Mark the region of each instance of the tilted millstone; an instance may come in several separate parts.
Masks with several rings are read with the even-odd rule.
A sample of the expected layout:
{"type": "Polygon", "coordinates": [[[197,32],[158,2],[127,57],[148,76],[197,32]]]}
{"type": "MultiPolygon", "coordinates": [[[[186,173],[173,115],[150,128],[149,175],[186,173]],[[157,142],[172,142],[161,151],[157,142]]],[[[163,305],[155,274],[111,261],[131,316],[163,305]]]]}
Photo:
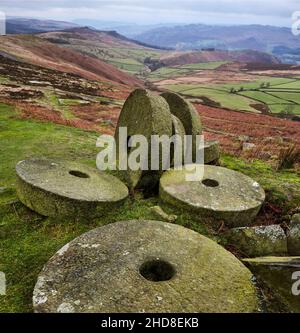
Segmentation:
{"type": "Polygon", "coordinates": [[[217,164],[219,160],[220,156],[220,149],[219,142],[217,141],[205,141],[204,144],[204,163],[207,164],[217,164]]]}
{"type": "MultiPolygon", "coordinates": [[[[181,141],[181,147],[182,151],[181,158],[182,158],[181,163],[182,165],[184,162],[184,157],[185,151],[184,142],[185,130],[182,123],[176,116],[172,115],[172,133],[173,137],[175,134],[181,141]]],[[[171,146],[170,159],[170,166],[174,166],[174,157],[175,159],[174,152],[175,154],[174,146],[171,146]]]]}
{"type": "Polygon", "coordinates": [[[196,153],[196,135],[202,135],[202,128],[201,121],[200,117],[195,109],[192,104],[183,98],[179,95],[175,93],[170,92],[166,92],[160,95],[166,100],[169,105],[171,113],[177,117],[181,122],[184,127],[186,135],[193,135],[193,161],[195,161],[196,153]]]}
{"type": "Polygon", "coordinates": [[[258,304],[255,286],[251,282],[252,274],[237,258],[213,241],[193,231],[178,225],[155,221],[134,220],[114,223],[93,230],[82,235],[66,245],[51,258],[40,274],[33,293],[33,304],[35,312],[74,312],[79,313],[90,312],[94,313],[159,312],[252,312],[257,310],[258,304]]]}
{"type": "MultiPolygon", "coordinates": [[[[120,148],[123,151],[119,145],[119,127],[127,127],[127,141],[125,145],[127,144],[132,136],[137,134],[145,136],[148,141],[149,147],[149,156],[148,161],[151,161],[151,149],[150,145],[151,141],[151,135],[166,135],[170,137],[172,136],[172,120],[170,110],[168,104],[165,99],[146,90],[141,89],[137,89],[130,94],[123,107],[119,118],[115,136],[117,145],[117,151],[119,155],[120,148]]],[[[128,168],[125,172],[129,187],[133,189],[138,185],[143,175],[142,170],[133,171],[128,168]]],[[[128,153],[130,153],[130,149],[128,149],[128,153]]],[[[162,166],[160,162],[160,167],[162,166]]]]}
{"type": "Polygon", "coordinates": [[[250,225],[258,213],[265,198],[265,192],[258,183],[247,176],[237,172],[225,168],[208,165],[204,165],[204,176],[202,180],[198,181],[187,181],[187,176],[191,174],[185,166],[182,170],[170,169],[164,173],[160,180],[160,197],[166,203],[201,217],[212,217],[212,218],[225,221],[228,226],[234,227],[250,225]]]}
{"type": "Polygon", "coordinates": [[[17,193],[22,203],[31,209],[42,215],[52,217],[62,217],[86,218],[102,215],[105,211],[110,210],[119,205],[128,197],[128,189],[120,180],[113,176],[84,165],[73,162],[59,161],[42,158],[35,158],[19,162],[16,167],[17,177],[17,193]]]}

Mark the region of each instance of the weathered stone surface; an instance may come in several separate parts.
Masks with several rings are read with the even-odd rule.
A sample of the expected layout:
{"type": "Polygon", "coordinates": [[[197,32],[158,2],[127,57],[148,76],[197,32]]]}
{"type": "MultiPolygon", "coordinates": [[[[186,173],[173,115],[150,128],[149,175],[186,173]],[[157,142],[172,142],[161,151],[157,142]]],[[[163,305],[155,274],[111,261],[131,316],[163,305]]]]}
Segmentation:
{"type": "Polygon", "coordinates": [[[102,215],[105,211],[116,207],[124,201],[128,195],[128,188],[119,180],[113,176],[89,167],[73,162],[69,162],[57,160],[51,160],[43,158],[33,158],[18,163],[16,167],[17,176],[17,193],[21,202],[28,207],[42,215],[53,217],[72,217],[76,218],[97,216],[102,215]]]}
{"type": "Polygon", "coordinates": [[[170,92],[166,92],[160,95],[166,100],[169,105],[171,113],[177,117],[182,123],[184,128],[187,135],[193,135],[193,160],[195,163],[196,149],[196,142],[195,137],[202,134],[202,128],[201,121],[200,117],[195,109],[191,103],[183,98],[179,95],[175,93],[170,92]]]}
{"type": "Polygon", "coordinates": [[[287,242],[288,244],[288,251],[290,255],[300,255],[300,214],[295,214],[292,218],[290,226],[289,226],[287,242]]]}
{"type": "Polygon", "coordinates": [[[299,291],[299,284],[297,285],[297,279],[299,280],[300,276],[300,257],[257,257],[259,258],[245,259],[243,261],[250,269],[267,287],[271,289],[282,302],[293,312],[300,312],[300,296],[293,293],[299,291]],[[295,272],[298,272],[297,277],[296,276],[295,272]]]}
{"type": "Polygon", "coordinates": [[[278,225],[271,225],[269,226],[245,227],[238,228],[234,228],[226,232],[225,235],[230,244],[233,245],[241,251],[243,255],[248,257],[265,256],[271,255],[275,256],[280,255],[287,255],[287,239],[283,229],[278,225]]]}
{"type": "MultiPolygon", "coordinates": [[[[180,138],[182,144],[181,146],[182,152],[181,157],[182,159],[180,164],[182,165],[184,161],[185,150],[184,143],[185,130],[182,123],[176,116],[172,115],[172,133],[173,137],[175,135],[179,137],[177,138],[180,138]]],[[[171,146],[170,161],[170,166],[173,167],[174,165],[174,155],[175,151],[174,146],[171,146]]]]}
{"type": "MultiPolygon", "coordinates": [[[[170,137],[172,136],[172,118],[168,104],[165,99],[146,90],[138,89],[133,91],[127,99],[123,107],[119,118],[115,136],[117,144],[117,152],[123,151],[119,144],[119,127],[127,127],[127,142],[123,143],[123,144],[127,145],[130,137],[137,134],[145,136],[149,144],[149,155],[148,160],[151,161],[151,156],[150,141],[151,135],[166,135],[170,137]]],[[[125,173],[128,184],[131,189],[134,189],[138,184],[141,179],[143,174],[142,170],[135,171],[128,169],[125,173]]],[[[130,153],[130,148],[127,152],[130,153]]]]}
{"type": "Polygon", "coordinates": [[[219,142],[217,141],[205,141],[204,144],[204,163],[207,164],[216,164],[218,161],[220,157],[220,149],[219,142]]]}
{"type": "Polygon", "coordinates": [[[225,168],[208,165],[204,165],[204,177],[202,181],[187,181],[186,177],[189,172],[186,168],[179,170],[171,169],[164,173],[160,180],[160,196],[163,201],[176,207],[198,215],[199,216],[212,217],[216,219],[224,220],[228,226],[249,226],[258,213],[265,198],[264,191],[257,182],[242,174],[225,168]]]}
{"type": "Polygon", "coordinates": [[[35,312],[91,312],[96,313],[155,312],[252,312],[257,310],[258,304],[255,286],[251,283],[252,274],[237,258],[213,241],[184,227],[164,222],[135,220],[114,223],[91,231],[82,235],[63,247],[50,259],[39,276],[33,295],[33,303],[35,312]]]}

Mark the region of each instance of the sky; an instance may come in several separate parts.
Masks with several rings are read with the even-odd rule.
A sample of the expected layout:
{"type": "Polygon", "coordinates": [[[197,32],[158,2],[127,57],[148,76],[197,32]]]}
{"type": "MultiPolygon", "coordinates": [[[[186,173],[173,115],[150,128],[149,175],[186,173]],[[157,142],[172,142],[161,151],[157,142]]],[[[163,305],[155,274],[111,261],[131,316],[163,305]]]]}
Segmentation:
{"type": "Polygon", "coordinates": [[[97,20],[106,22],[110,21],[144,25],[171,23],[186,24],[195,23],[235,25],[238,24],[256,24],[282,26],[290,27],[292,23],[292,14],[296,11],[300,11],[300,0],[109,0],[66,0],[62,1],[54,0],[0,0],[0,11],[4,12],[7,16],[15,16],[54,19],[58,20],[73,21],[80,19],[86,19],[97,20]]]}

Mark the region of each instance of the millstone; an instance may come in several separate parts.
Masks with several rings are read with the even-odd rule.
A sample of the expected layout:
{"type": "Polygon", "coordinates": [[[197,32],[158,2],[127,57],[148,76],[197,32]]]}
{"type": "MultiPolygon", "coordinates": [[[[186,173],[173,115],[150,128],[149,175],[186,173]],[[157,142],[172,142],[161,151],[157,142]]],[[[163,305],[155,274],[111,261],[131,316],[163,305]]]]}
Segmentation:
{"type": "Polygon", "coordinates": [[[160,180],[160,196],[163,201],[176,207],[186,210],[199,216],[208,217],[225,221],[228,226],[249,226],[258,213],[265,198],[265,192],[258,183],[247,176],[237,172],[225,168],[208,165],[204,165],[204,177],[202,181],[187,181],[186,177],[189,172],[184,168],[180,170],[171,169],[164,173],[160,180]]]}
{"type": "MultiPolygon", "coordinates": [[[[161,96],[153,94],[146,90],[141,89],[137,89],[130,94],[123,107],[119,118],[115,136],[117,144],[117,153],[121,149],[119,145],[119,127],[127,127],[127,142],[129,141],[130,137],[137,134],[145,136],[149,144],[149,162],[151,159],[151,154],[150,141],[151,135],[163,135],[172,136],[172,120],[170,110],[167,102],[161,96]]],[[[133,171],[128,168],[126,172],[126,177],[130,188],[134,189],[138,184],[141,179],[143,174],[142,170],[133,171]]]]}
{"type": "Polygon", "coordinates": [[[213,241],[184,227],[164,222],[136,220],[114,223],[93,230],[82,235],[66,245],[51,258],[40,274],[33,293],[33,304],[35,312],[74,312],[79,313],[90,312],[94,313],[155,312],[254,312],[257,308],[256,287],[251,283],[252,274],[237,258],[213,241]]]}
{"type": "MultiPolygon", "coordinates": [[[[181,138],[182,146],[182,164],[184,161],[184,153],[185,155],[184,142],[185,130],[182,123],[176,116],[172,115],[172,124],[173,128],[172,131],[172,135],[176,135],[181,138]]],[[[171,150],[170,163],[171,166],[174,166],[174,155],[175,151],[174,146],[171,146],[171,150]]]]}
{"type": "Polygon", "coordinates": [[[166,92],[160,95],[166,100],[169,105],[171,113],[177,117],[181,122],[184,127],[186,135],[193,135],[193,161],[195,161],[196,143],[195,137],[202,134],[202,127],[200,117],[191,103],[182,98],[181,96],[175,93],[170,92],[166,92]]]}
{"type": "Polygon", "coordinates": [[[220,157],[220,149],[219,142],[215,141],[205,141],[204,144],[204,163],[207,164],[213,164],[217,163],[220,157]]]}
{"type": "Polygon", "coordinates": [[[35,158],[19,162],[16,167],[17,176],[17,193],[22,203],[42,215],[53,217],[89,217],[102,215],[106,210],[114,208],[125,200],[128,195],[128,188],[119,180],[113,176],[89,167],[73,162],[58,161],[41,158],[35,158]]]}

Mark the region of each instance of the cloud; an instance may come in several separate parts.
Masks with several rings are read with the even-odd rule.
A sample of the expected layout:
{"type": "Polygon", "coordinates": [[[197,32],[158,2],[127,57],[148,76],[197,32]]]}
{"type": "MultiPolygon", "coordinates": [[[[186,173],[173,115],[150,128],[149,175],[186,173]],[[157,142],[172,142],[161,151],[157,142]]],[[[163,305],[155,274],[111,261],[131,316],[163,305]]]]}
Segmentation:
{"type": "Polygon", "coordinates": [[[300,4],[298,0],[185,0],[109,0],[65,0],[61,1],[55,0],[50,1],[46,0],[1,0],[0,9],[10,16],[26,16],[59,19],[65,19],[72,20],[82,18],[89,18],[110,21],[121,21],[134,23],[161,23],[168,22],[189,23],[193,22],[237,24],[246,23],[274,24],[275,25],[290,25],[292,13],[300,9],[300,4]]]}

